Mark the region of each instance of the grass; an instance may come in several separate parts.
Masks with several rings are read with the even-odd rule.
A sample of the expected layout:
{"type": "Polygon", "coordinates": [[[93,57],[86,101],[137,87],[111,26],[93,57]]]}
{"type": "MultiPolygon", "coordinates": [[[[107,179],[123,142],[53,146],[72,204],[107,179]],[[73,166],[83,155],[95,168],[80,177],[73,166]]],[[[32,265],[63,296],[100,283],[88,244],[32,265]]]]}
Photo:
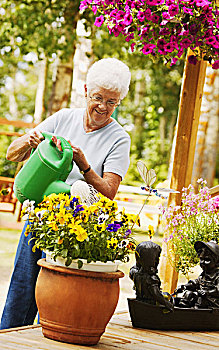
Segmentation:
{"type": "Polygon", "coordinates": [[[13,263],[20,235],[20,233],[18,230],[6,229],[0,229],[0,266],[3,267],[11,267],[13,263]]]}

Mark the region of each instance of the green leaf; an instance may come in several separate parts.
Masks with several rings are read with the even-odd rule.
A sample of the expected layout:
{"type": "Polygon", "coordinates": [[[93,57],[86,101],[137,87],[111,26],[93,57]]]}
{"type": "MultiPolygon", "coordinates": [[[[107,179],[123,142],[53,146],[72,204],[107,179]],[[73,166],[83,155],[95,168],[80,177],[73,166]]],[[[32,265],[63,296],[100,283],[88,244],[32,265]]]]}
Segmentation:
{"type": "Polygon", "coordinates": [[[64,258],[66,258],[68,253],[68,249],[63,249],[61,252],[61,256],[64,258]]]}
{"type": "Polygon", "coordinates": [[[78,262],[77,260],[78,268],[81,269],[83,265],[83,263],[79,258],[78,262]]]}
{"type": "Polygon", "coordinates": [[[67,257],[66,262],[65,260],[65,265],[68,266],[72,263],[72,258],[71,257],[67,257]]]}

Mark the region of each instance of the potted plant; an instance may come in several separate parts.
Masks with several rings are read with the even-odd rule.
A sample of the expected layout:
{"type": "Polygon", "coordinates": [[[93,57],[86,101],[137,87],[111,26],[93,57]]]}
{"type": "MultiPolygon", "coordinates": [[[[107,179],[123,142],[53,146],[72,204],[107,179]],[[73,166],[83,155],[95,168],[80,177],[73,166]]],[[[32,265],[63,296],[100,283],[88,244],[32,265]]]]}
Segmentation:
{"type": "Polygon", "coordinates": [[[62,193],[60,194],[52,194],[47,197],[35,208],[33,202],[26,201],[23,206],[22,215],[29,220],[29,224],[26,235],[31,235],[35,242],[34,248],[39,248],[47,251],[47,258],[38,262],[42,268],[37,281],[36,292],[36,298],[40,316],[40,322],[43,328],[43,334],[50,338],[72,343],[87,344],[96,344],[100,338],[116,307],[119,295],[119,278],[125,276],[121,271],[117,271],[118,265],[117,261],[124,262],[128,261],[128,256],[135,248],[135,243],[132,237],[130,227],[135,220],[136,216],[118,210],[116,202],[109,199],[100,194],[97,194],[96,202],[89,206],[81,202],[78,196],[72,197],[62,193]],[[103,271],[104,264],[107,268],[108,273],[103,271]],[[98,265],[95,272],[93,265],[98,265]]]}
{"type": "Polygon", "coordinates": [[[163,215],[167,223],[166,230],[168,230],[169,236],[165,241],[170,243],[169,246],[169,256],[177,271],[180,271],[188,277],[188,274],[191,268],[198,264],[199,260],[194,247],[194,243],[197,241],[202,241],[207,242],[212,240],[217,242],[219,234],[219,197],[211,198],[208,187],[206,185],[206,181],[200,179],[198,180],[199,186],[198,193],[195,193],[193,185],[191,185],[187,188],[183,188],[182,193],[182,201],[180,206],[170,206],[167,208],[163,208],[163,215]]]}
{"type": "Polygon", "coordinates": [[[80,6],[81,11],[87,8],[92,10],[96,17],[94,25],[100,28],[104,22],[110,33],[116,37],[120,35],[124,36],[126,41],[129,42],[131,51],[137,50],[141,52],[145,55],[150,55],[153,60],[159,57],[163,58],[166,63],[174,64],[182,57],[184,52],[189,48],[193,51],[193,55],[189,55],[189,62],[195,65],[198,60],[203,59],[209,61],[214,69],[219,69],[219,54],[218,50],[219,46],[218,29],[218,10],[217,1],[199,0],[190,1],[186,0],[174,1],[176,0],[150,0],[142,1],[122,0],[118,1],[106,0],[82,0],[80,6]]]}

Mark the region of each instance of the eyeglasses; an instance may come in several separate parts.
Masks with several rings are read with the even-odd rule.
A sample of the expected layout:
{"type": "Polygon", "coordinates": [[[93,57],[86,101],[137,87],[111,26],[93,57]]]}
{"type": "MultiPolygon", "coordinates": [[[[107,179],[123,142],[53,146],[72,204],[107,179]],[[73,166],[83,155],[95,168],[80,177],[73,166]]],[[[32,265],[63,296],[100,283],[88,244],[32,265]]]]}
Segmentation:
{"type": "MultiPolygon", "coordinates": [[[[88,97],[92,100],[91,101],[95,103],[100,104],[104,103],[104,101],[102,97],[98,96],[90,96],[88,97]]],[[[106,102],[107,107],[112,108],[117,107],[119,105],[120,101],[118,102],[116,102],[109,100],[107,101],[106,102]]]]}

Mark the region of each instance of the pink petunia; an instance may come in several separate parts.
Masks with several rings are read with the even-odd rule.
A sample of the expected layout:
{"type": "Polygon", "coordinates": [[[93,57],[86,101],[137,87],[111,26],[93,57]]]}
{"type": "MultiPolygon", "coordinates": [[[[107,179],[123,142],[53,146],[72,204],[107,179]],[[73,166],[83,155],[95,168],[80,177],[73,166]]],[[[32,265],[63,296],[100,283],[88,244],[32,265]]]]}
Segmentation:
{"type": "Polygon", "coordinates": [[[197,61],[197,59],[194,55],[190,55],[188,58],[189,63],[195,65],[196,65],[197,61]]]}
{"type": "Polygon", "coordinates": [[[94,24],[95,26],[100,27],[101,27],[102,23],[103,25],[104,20],[104,16],[102,15],[98,17],[96,17],[94,24]]]}
{"type": "Polygon", "coordinates": [[[154,14],[153,13],[151,20],[152,22],[157,24],[158,22],[159,24],[160,17],[158,15],[154,14]]]}
{"type": "Polygon", "coordinates": [[[162,14],[162,17],[166,20],[170,19],[170,14],[169,13],[164,11],[162,14]]]}
{"type": "Polygon", "coordinates": [[[170,54],[173,50],[174,52],[175,47],[172,43],[168,43],[164,45],[164,48],[166,52],[170,52],[170,54]]]}
{"type": "Polygon", "coordinates": [[[143,22],[145,19],[145,12],[141,11],[140,10],[137,14],[137,17],[140,22],[143,22]]]}
{"type": "Polygon", "coordinates": [[[186,13],[192,15],[193,15],[193,13],[192,9],[191,9],[187,7],[183,6],[183,9],[182,9],[184,13],[186,13]]]}
{"type": "Polygon", "coordinates": [[[195,0],[197,6],[202,7],[206,6],[211,4],[211,2],[206,0],[195,0]]]}
{"type": "Polygon", "coordinates": [[[136,44],[134,43],[132,43],[130,47],[131,47],[131,51],[134,52],[134,48],[136,44]]]}
{"type": "Polygon", "coordinates": [[[144,13],[145,13],[145,18],[149,21],[150,21],[152,17],[151,12],[152,11],[148,8],[147,8],[144,13]]]}
{"type": "Polygon", "coordinates": [[[216,61],[212,64],[212,68],[215,69],[219,69],[219,60],[216,61]]]}
{"type": "Polygon", "coordinates": [[[124,18],[123,24],[127,26],[131,24],[133,20],[132,15],[129,13],[127,13],[124,18]]]}
{"type": "Polygon", "coordinates": [[[169,6],[168,13],[169,11],[170,16],[176,16],[179,12],[179,6],[174,4],[174,5],[169,6]]]}
{"type": "Polygon", "coordinates": [[[151,53],[152,53],[153,49],[157,46],[156,45],[150,44],[145,44],[142,50],[141,50],[143,54],[147,55],[151,53]]]}

